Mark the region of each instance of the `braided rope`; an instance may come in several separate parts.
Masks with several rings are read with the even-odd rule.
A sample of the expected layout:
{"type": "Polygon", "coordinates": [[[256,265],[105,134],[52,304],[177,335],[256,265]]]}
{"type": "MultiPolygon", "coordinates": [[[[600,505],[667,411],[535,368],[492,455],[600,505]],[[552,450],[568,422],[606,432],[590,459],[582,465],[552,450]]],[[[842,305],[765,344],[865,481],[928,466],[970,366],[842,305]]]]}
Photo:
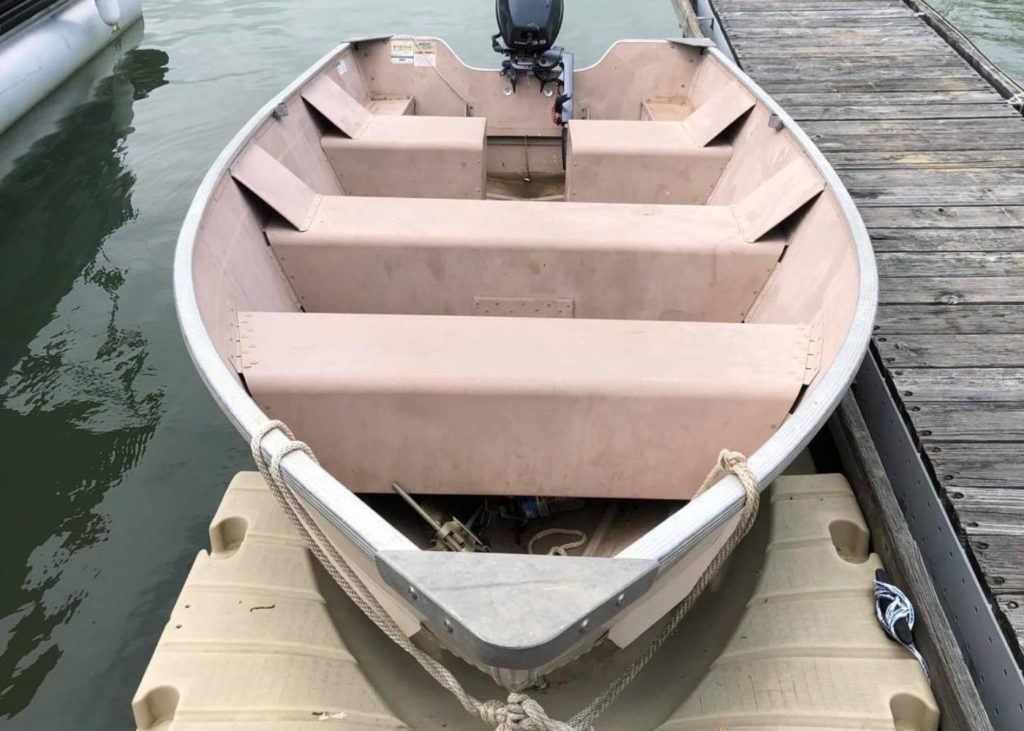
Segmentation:
{"type": "Polygon", "coordinates": [[[316,462],[316,457],[309,446],[297,440],[285,423],[269,419],[252,437],[251,446],[253,458],[264,480],[294,527],[318,561],[360,609],[384,634],[415,659],[420,666],[456,698],[467,712],[478,717],[496,731],[592,731],[594,721],[629,685],[670,637],[752,525],[758,511],[759,493],[757,481],[741,453],[722,451],[717,468],[736,475],[745,488],[746,501],[739,524],[686,597],[674,611],[669,621],[638,658],[601,694],[567,723],[551,719],[537,701],[522,693],[510,693],[505,701],[494,700],[480,701],[468,693],[449,670],[417,647],[407,636],[321,529],[284,479],[281,466],[284,458],[295,452],[303,452],[316,462]],[[262,442],[269,433],[279,429],[289,441],[272,456],[269,464],[263,454],[262,442]]]}
{"type": "Polygon", "coordinates": [[[583,531],[574,529],[556,528],[550,528],[537,532],[529,541],[527,547],[527,553],[534,554],[534,547],[541,541],[552,536],[560,535],[575,539],[559,545],[556,545],[549,549],[548,555],[566,556],[568,551],[583,547],[588,542],[588,535],[583,531]]]}
{"type": "Polygon", "coordinates": [[[631,664],[629,668],[583,710],[570,719],[570,725],[575,729],[584,729],[592,727],[594,720],[603,713],[637,676],[675,632],[679,625],[751,528],[758,513],[760,498],[758,482],[744,456],[740,453],[724,450],[720,453],[718,463],[711,475],[719,471],[735,475],[743,486],[746,498],[739,522],[731,535],[709,564],[686,597],[673,611],[669,620],[640,656],[631,664]]]}
{"type": "Polygon", "coordinates": [[[897,631],[896,626],[899,621],[905,620],[908,628],[912,634],[916,620],[916,612],[908,596],[898,587],[888,582],[875,578],[875,610],[877,619],[888,636],[893,640],[907,649],[920,664],[927,678],[931,676],[928,664],[914,642],[904,642],[897,631]]]}

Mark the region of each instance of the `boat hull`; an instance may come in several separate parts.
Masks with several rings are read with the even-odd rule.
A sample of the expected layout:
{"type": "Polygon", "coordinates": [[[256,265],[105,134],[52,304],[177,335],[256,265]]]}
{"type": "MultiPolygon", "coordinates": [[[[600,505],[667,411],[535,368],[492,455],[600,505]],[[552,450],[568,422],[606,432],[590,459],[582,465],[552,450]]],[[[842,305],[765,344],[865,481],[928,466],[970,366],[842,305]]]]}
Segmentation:
{"type": "MultiPolygon", "coordinates": [[[[596,583],[606,590],[566,611],[548,611],[550,622],[521,621],[522,630],[514,644],[505,637],[509,615],[487,616],[486,601],[466,601],[477,609],[463,614],[429,582],[466,558],[444,553],[429,556],[332,474],[299,452],[282,460],[285,480],[408,634],[427,629],[452,651],[484,669],[507,688],[521,688],[606,639],[625,648],[682,599],[731,533],[745,498],[738,480],[727,476],[614,555],[572,562],[556,557],[506,557],[509,572],[528,571],[527,560],[549,559],[548,585],[583,594],[596,583]],[[617,575],[616,587],[602,584],[603,575],[617,575]]],[[[869,239],[852,201],[827,161],[786,113],[718,50],[702,42],[636,42],[619,43],[593,69],[612,69],[623,54],[631,58],[682,54],[697,64],[702,57],[733,78],[754,101],[758,124],[748,121],[743,133],[758,135],[763,122],[797,148],[821,182],[812,197],[824,190],[831,222],[812,212],[799,220],[795,235],[814,240],[837,221],[842,229],[840,265],[848,275],[834,296],[847,295],[844,314],[813,326],[823,328],[827,365],[812,373],[791,414],[749,456],[749,464],[763,488],[772,482],[821,428],[849,386],[868,346],[877,300],[877,275],[869,239]]],[[[336,48],[267,104],[229,144],[204,179],[183,226],[176,253],[175,289],[178,314],[190,354],[214,397],[244,437],[250,440],[267,422],[268,412],[253,399],[239,375],[245,368],[230,327],[221,327],[210,312],[261,309],[214,301],[225,296],[210,290],[210,253],[205,250],[204,231],[213,210],[234,206],[244,215],[247,197],[232,191],[253,169],[240,162],[258,138],[270,145],[276,126],[299,125],[309,113],[301,97],[317,79],[357,63],[353,51],[391,39],[372,39],[336,48]]],[[[473,85],[492,72],[464,67],[441,41],[423,39],[455,72],[462,68],[473,85]]],[[[780,308],[778,276],[764,287],[765,293],[747,315],[748,321],[780,308]]],[[[298,308],[297,299],[278,275],[266,281],[266,288],[281,287],[280,303],[262,309],[298,308]]],[[[824,273],[813,258],[790,265],[792,283],[824,273]]],[[[465,105],[449,98],[444,103],[464,111],[502,103],[500,84],[490,97],[465,105]]],[[[267,460],[288,441],[281,431],[272,431],[260,445],[267,460]]],[[[527,618],[542,595],[524,594],[519,616],[527,618]]],[[[759,239],[773,223],[751,219],[746,232],[759,239]]],[[[485,597],[490,590],[482,578],[462,593],[485,597]]],[[[245,186],[252,192],[261,187],[251,176],[245,186]]],[[[302,231],[301,209],[298,218],[286,216],[302,231]]],[[[509,132],[488,127],[488,134],[509,132]]],[[[531,614],[543,615],[537,603],[531,614]]]]}

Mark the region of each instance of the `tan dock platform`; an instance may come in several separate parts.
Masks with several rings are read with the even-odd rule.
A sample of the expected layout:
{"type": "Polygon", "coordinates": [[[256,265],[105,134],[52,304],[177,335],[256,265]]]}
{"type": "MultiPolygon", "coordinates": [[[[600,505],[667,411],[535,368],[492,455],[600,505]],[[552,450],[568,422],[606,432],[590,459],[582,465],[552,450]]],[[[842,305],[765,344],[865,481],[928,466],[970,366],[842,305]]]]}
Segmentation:
{"type": "MultiPolygon", "coordinates": [[[[916,661],[884,636],[873,617],[872,580],[880,561],[868,552],[869,534],[847,482],[839,475],[783,476],[766,494],[759,520],[717,583],[638,680],[598,722],[598,730],[885,729],[935,731],[939,710],[916,661]]],[[[303,547],[256,473],[240,473],[232,482],[211,527],[212,553],[199,553],[132,704],[141,730],[296,731],[303,729],[484,729],[350,605],[303,547]]],[[[575,664],[552,675],[547,689],[533,693],[553,717],[567,718],[603,689],[647,643],[643,636],[625,651],[613,652],[602,644],[575,664]]],[[[481,674],[448,655],[443,660],[479,698],[505,697],[481,674]]]]}

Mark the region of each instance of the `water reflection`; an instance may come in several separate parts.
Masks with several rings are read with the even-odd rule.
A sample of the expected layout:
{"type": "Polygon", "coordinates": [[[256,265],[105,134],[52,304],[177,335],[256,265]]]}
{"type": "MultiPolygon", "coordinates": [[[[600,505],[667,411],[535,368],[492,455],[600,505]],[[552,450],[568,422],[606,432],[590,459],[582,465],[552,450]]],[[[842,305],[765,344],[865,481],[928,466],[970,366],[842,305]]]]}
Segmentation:
{"type": "MultiPolygon", "coordinates": [[[[158,50],[130,50],[120,56],[111,72],[96,81],[94,69],[110,62],[103,56],[60,91],[66,97],[91,89],[91,96],[56,123],[56,130],[37,140],[13,161],[0,183],[0,252],[4,262],[0,274],[0,396],[0,433],[5,441],[1,483],[5,491],[4,528],[0,540],[0,718],[9,718],[25,708],[62,653],[50,635],[73,615],[86,593],[81,587],[61,587],[62,567],[77,550],[104,540],[108,519],[95,509],[104,494],[137,461],[160,419],[163,390],[147,377],[148,344],[139,328],[118,325],[119,292],[126,280],[127,272],[106,260],[102,246],[108,236],[136,216],[131,200],[135,177],[126,161],[125,140],[132,132],[132,104],[165,83],[169,56],[158,50]]],[[[9,137],[0,138],[8,155],[22,141],[21,132],[46,123],[46,108],[21,121],[9,137]]]]}

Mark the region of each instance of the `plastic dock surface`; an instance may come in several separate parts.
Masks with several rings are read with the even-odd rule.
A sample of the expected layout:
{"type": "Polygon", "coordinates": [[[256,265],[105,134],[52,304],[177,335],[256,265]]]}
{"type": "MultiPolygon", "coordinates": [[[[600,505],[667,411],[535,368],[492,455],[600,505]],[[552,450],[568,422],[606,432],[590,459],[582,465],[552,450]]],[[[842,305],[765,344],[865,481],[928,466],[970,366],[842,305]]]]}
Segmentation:
{"type": "MultiPolygon", "coordinates": [[[[868,552],[869,534],[845,479],[837,475],[783,476],[766,494],[758,522],[721,577],[647,669],[596,725],[599,730],[889,729],[935,731],[939,713],[923,673],[914,660],[884,636],[873,616],[872,579],[879,560],[868,552]]],[[[212,552],[199,553],[132,704],[142,730],[285,731],[308,729],[484,729],[399,650],[395,649],[338,591],[306,551],[256,473],[241,473],[233,480],[211,527],[212,552]]],[[[566,718],[588,702],[641,651],[649,638],[645,635],[623,652],[602,645],[551,678],[547,689],[533,693],[553,717],[566,718]]],[[[479,673],[448,655],[442,659],[480,699],[504,696],[479,673]]]]}

